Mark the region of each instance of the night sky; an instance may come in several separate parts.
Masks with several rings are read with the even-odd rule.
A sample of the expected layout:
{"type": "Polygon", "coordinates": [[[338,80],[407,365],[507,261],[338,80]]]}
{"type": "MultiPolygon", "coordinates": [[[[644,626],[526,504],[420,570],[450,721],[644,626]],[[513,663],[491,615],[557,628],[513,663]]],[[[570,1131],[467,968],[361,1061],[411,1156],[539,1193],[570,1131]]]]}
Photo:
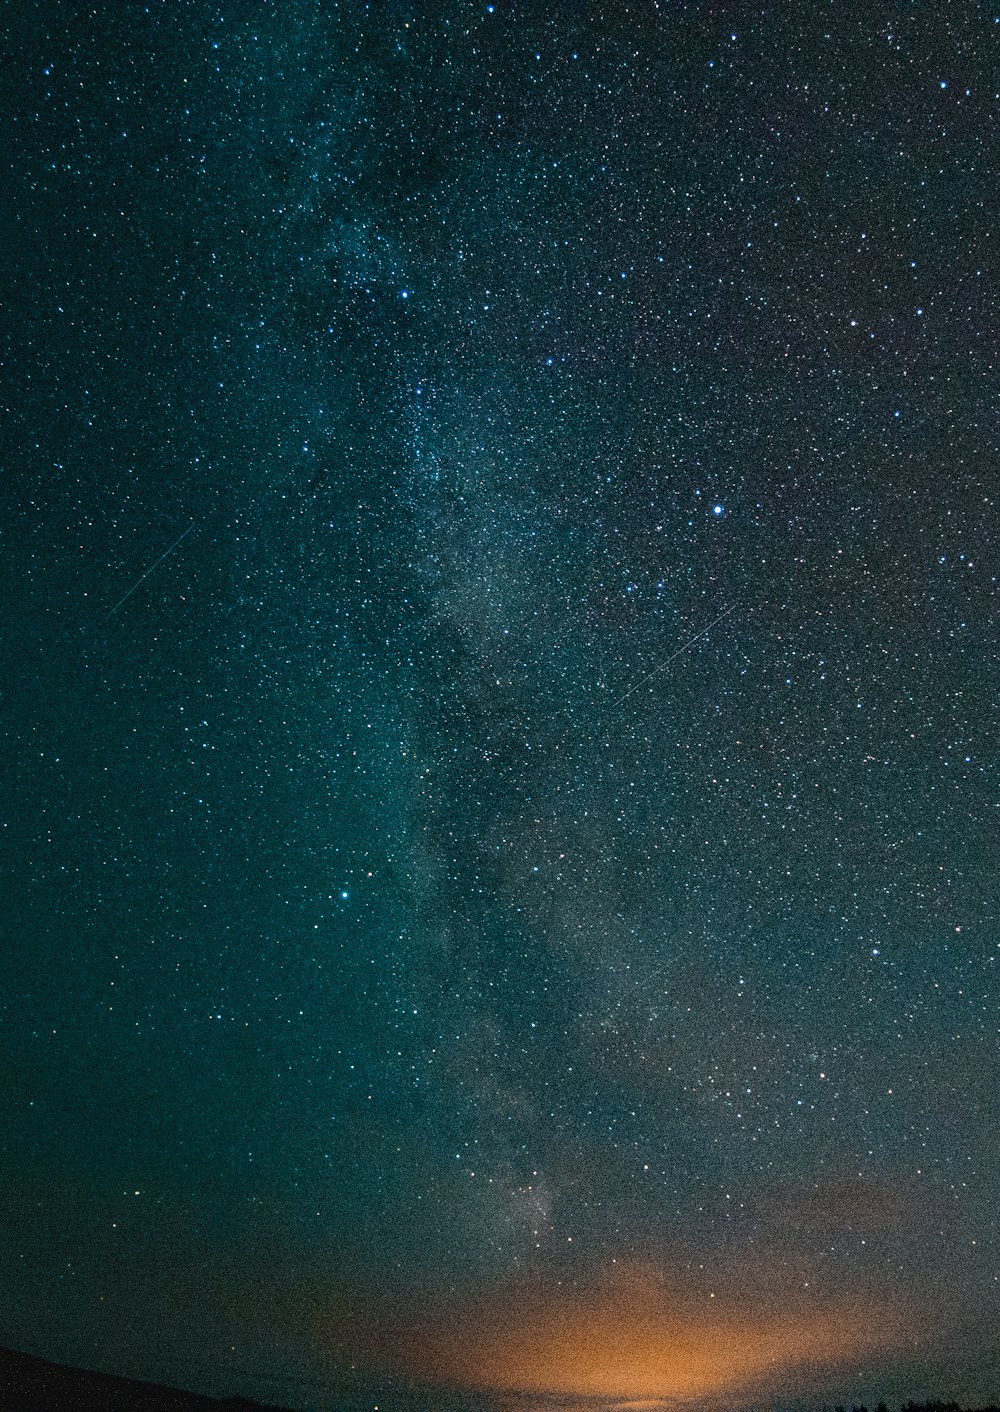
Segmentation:
{"type": "Polygon", "coordinates": [[[847,1402],[943,1397],[979,1404],[998,1395],[998,1054],[1000,877],[998,134],[1000,5],[780,3],[247,0],[95,5],[19,0],[4,10],[2,193],[2,942],[0,948],[0,1343],[44,1356],[221,1393],[386,1408],[420,1396],[635,1399],[847,1402]]]}

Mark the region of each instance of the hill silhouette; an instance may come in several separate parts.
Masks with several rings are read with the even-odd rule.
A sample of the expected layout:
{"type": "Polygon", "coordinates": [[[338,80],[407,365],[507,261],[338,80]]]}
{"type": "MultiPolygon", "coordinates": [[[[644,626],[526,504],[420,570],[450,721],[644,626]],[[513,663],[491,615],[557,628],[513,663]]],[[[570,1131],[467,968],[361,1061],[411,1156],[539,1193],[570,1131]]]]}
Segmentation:
{"type": "Polygon", "coordinates": [[[0,1349],[0,1412],[290,1412],[285,1409],[259,1403],[242,1397],[214,1398],[165,1386],[59,1364],[8,1349],[0,1349]]]}
{"type": "MultiPolygon", "coordinates": [[[[293,1412],[289,1409],[238,1396],[217,1398],[167,1386],[61,1364],[0,1347],[0,1412],[293,1412]]],[[[922,1403],[910,1401],[899,1412],[964,1412],[958,1403],[937,1401],[922,1403]]],[[[867,1406],[837,1406],[832,1412],[868,1412],[867,1406]]],[[[1000,1412],[1000,1407],[992,1405],[976,1412],[1000,1412]]],[[[885,1404],[880,1402],[873,1412],[889,1412],[885,1404]]]]}

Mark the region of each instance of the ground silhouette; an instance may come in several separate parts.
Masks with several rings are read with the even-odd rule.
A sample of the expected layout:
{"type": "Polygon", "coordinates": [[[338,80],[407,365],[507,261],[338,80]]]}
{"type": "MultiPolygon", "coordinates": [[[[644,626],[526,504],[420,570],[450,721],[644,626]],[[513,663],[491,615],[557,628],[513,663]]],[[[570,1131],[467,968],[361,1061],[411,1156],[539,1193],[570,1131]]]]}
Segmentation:
{"type": "MultiPolygon", "coordinates": [[[[291,1412],[291,1410],[241,1397],[215,1398],[165,1386],[59,1364],[17,1351],[0,1348],[0,1412],[291,1412]]],[[[910,1401],[899,1412],[964,1412],[957,1403],[936,1401],[918,1403],[910,1401]]],[[[869,1412],[866,1406],[837,1406],[833,1412],[869,1412]]],[[[976,1412],[1000,1412],[1000,1407],[992,1405],[976,1412]]],[[[880,1402],[873,1412],[889,1412],[885,1404],[880,1402]]],[[[439,1398],[428,1400],[428,1405],[440,1405],[439,1398]]],[[[447,1400],[449,1406],[456,1405],[453,1398],[447,1400]]]]}
{"type": "Polygon", "coordinates": [[[289,1410],[264,1405],[244,1398],[213,1398],[159,1385],[58,1364],[12,1350],[0,1349],[0,1412],[285,1412],[289,1410]]]}

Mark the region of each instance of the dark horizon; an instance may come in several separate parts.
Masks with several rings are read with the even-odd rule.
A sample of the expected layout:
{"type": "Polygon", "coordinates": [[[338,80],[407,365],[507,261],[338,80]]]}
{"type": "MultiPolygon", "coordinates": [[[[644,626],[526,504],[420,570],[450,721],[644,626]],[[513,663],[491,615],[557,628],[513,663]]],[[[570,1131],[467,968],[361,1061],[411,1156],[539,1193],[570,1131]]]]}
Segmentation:
{"type": "MultiPolygon", "coordinates": [[[[257,1398],[247,1399],[221,1393],[205,1394],[176,1385],[131,1379],[97,1370],[58,1363],[12,1349],[0,1348],[0,1406],[14,1406],[5,1399],[16,1391],[20,1412],[30,1412],[37,1400],[39,1407],[53,1404],[41,1400],[58,1392],[60,1408],[68,1412],[87,1412],[100,1406],[102,1412],[111,1412],[120,1405],[133,1412],[210,1412],[237,1405],[266,1412],[290,1412],[290,1408],[257,1398]]],[[[371,1404],[371,1395],[378,1395],[380,1412],[476,1412],[502,1408],[507,1412],[543,1408],[597,1409],[615,1405],[601,1399],[564,1400],[552,1397],[487,1395],[474,1389],[413,1387],[377,1392],[370,1388],[368,1397],[344,1395],[344,1388],[317,1382],[305,1396],[303,1381],[294,1405],[314,1409],[337,1408],[345,1412],[371,1404]]],[[[661,1406],[717,1407],[729,1412],[759,1412],[765,1405],[772,1412],[814,1409],[818,1412],[869,1412],[867,1405],[794,1400],[765,1403],[703,1403],[681,1404],[665,1401],[661,1406]]],[[[898,1412],[997,1412],[996,1406],[964,1408],[955,1400],[910,1401],[899,1405],[898,1412]]],[[[894,1412],[882,1400],[870,1412],[894,1412]]]]}

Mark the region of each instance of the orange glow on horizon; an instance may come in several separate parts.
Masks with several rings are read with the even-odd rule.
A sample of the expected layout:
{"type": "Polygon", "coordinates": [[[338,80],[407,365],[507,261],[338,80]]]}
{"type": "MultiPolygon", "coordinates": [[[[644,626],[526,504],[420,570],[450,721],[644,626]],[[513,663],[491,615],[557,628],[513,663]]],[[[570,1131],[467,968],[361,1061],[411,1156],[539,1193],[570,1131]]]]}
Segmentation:
{"type": "Polygon", "coordinates": [[[902,1324],[899,1317],[856,1298],[789,1311],[754,1308],[747,1299],[676,1300],[642,1270],[632,1270],[611,1285],[584,1295],[563,1288],[533,1295],[509,1293],[495,1303],[481,1302],[444,1312],[408,1331],[396,1350],[410,1375],[486,1390],[609,1399],[620,1403],[698,1398],[750,1386],[804,1365],[832,1366],[855,1355],[897,1343],[902,1324]]]}

